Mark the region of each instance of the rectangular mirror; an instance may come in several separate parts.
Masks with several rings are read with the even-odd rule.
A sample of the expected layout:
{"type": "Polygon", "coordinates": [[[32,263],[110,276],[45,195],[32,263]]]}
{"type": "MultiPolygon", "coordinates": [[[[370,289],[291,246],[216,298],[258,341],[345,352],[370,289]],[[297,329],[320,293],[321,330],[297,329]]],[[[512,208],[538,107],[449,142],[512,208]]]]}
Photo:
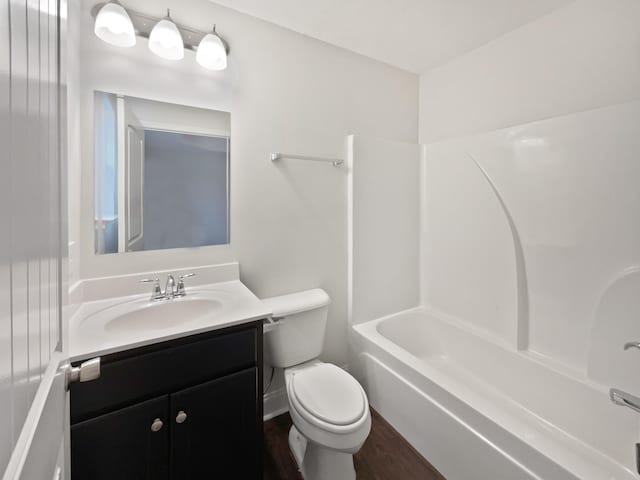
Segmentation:
{"type": "Polygon", "coordinates": [[[229,167],[230,113],[172,104],[96,91],[94,97],[95,226],[95,252],[99,254],[229,244],[229,167]]]}

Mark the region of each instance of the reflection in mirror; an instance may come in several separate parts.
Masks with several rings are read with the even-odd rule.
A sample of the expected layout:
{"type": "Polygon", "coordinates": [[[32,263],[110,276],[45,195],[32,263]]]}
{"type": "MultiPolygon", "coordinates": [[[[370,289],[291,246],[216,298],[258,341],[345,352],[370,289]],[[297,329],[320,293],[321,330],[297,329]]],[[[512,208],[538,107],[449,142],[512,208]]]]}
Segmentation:
{"type": "Polygon", "coordinates": [[[94,105],[95,205],[95,250],[97,254],[229,244],[229,162],[230,116],[228,112],[207,110],[95,91],[94,105]]]}

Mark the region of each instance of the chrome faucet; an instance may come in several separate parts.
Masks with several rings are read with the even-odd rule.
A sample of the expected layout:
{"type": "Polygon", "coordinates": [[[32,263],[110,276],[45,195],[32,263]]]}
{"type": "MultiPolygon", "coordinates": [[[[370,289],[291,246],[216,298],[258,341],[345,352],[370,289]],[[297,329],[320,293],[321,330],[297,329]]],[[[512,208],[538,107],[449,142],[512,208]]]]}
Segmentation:
{"type": "MultiPolygon", "coordinates": [[[[640,397],[638,397],[623,391],[612,387],[609,391],[610,400],[617,405],[626,407],[640,414],[640,397]]],[[[636,471],[640,474],[640,443],[635,443],[636,471]]],[[[640,349],[640,341],[632,341],[624,344],[624,349],[625,351],[632,348],[640,349]]]]}
{"type": "Polygon", "coordinates": [[[150,300],[152,301],[167,300],[186,296],[184,280],[186,278],[194,277],[196,273],[189,273],[180,275],[177,284],[173,274],[168,274],[164,290],[163,292],[160,286],[159,278],[149,278],[140,280],[140,283],[153,283],[153,291],[150,300]]]}
{"type": "MultiPolygon", "coordinates": [[[[609,392],[609,396],[612,402],[618,405],[627,407],[639,413],[640,413],[640,398],[628,393],[615,388],[611,388],[609,392]]],[[[631,348],[635,348],[640,349],[640,342],[636,341],[631,342],[624,343],[624,349],[625,351],[631,348]]]]}
{"type": "Polygon", "coordinates": [[[172,274],[168,274],[166,282],[165,285],[164,296],[166,299],[170,299],[174,298],[176,292],[175,287],[176,287],[176,283],[174,278],[172,274]]]}
{"type": "Polygon", "coordinates": [[[609,396],[611,401],[617,405],[622,406],[628,407],[636,412],[640,413],[640,398],[628,393],[615,388],[611,388],[609,392],[609,396]]]}

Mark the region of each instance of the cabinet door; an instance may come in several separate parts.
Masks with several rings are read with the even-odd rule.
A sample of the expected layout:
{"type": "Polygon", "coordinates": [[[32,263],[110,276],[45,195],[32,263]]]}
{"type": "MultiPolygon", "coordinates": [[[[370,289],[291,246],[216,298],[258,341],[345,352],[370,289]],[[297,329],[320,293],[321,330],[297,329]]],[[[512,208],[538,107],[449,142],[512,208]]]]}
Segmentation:
{"type": "Polygon", "coordinates": [[[262,478],[261,456],[262,430],[262,418],[258,419],[257,368],[253,367],[170,395],[171,429],[171,460],[172,480],[233,479],[251,480],[262,478]]]}
{"type": "Polygon", "coordinates": [[[166,395],[75,424],[71,428],[71,468],[72,480],[160,480],[169,478],[168,458],[169,432],[168,415],[169,397],[166,395]]]}

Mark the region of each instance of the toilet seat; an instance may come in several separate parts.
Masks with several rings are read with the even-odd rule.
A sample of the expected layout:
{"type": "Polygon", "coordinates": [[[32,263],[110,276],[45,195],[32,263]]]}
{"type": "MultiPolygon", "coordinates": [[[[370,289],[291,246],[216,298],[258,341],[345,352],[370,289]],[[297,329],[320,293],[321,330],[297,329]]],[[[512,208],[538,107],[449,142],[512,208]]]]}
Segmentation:
{"type": "Polygon", "coordinates": [[[335,365],[320,363],[293,374],[287,385],[288,393],[291,405],[302,418],[314,426],[330,433],[343,434],[351,433],[361,427],[368,418],[368,403],[365,392],[355,378],[335,365]]]}

